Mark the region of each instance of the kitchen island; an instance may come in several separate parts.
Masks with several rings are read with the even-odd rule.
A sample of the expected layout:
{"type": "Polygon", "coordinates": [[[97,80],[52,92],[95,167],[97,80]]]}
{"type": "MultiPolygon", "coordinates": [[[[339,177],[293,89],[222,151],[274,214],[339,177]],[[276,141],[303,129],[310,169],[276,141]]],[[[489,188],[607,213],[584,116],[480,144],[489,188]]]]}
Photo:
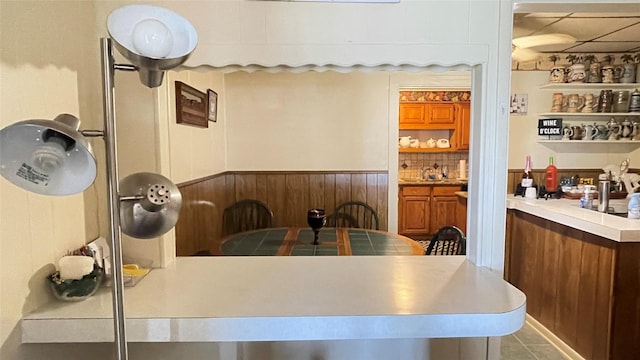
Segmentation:
{"type": "MultiPolygon", "coordinates": [[[[312,257],[259,257],[180,257],[169,267],[152,271],[134,287],[125,289],[125,310],[128,340],[132,342],[171,342],[175,343],[212,342],[252,342],[327,341],[343,349],[344,340],[401,340],[406,342],[397,352],[408,351],[406,340],[424,347],[425,339],[442,338],[462,339],[475,338],[486,346],[488,337],[501,336],[515,332],[524,324],[525,296],[491,270],[473,265],[463,256],[416,257],[412,256],[312,257]]],[[[93,297],[78,303],[53,302],[22,319],[22,342],[27,343],[96,343],[113,341],[110,292],[105,288],[93,297]]],[[[464,359],[485,359],[485,351],[475,356],[464,359]]],[[[372,359],[381,358],[373,353],[372,359]]]]}
{"type": "MultiPolygon", "coordinates": [[[[527,297],[527,313],[553,335],[585,359],[630,359],[631,354],[640,354],[640,221],[580,208],[578,200],[560,199],[527,199],[510,195],[507,199],[507,220],[505,258],[505,279],[523,291],[527,297]]],[[[610,204],[620,212],[626,208],[626,200],[612,200],[610,204]]]]}

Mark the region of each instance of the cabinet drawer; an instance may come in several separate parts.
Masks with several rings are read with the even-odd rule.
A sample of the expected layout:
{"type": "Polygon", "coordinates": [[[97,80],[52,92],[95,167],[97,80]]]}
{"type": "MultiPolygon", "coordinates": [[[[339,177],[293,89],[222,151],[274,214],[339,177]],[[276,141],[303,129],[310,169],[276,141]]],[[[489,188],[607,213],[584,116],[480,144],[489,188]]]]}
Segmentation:
{"type": "Polygon", "coordinates": [[[402,188],[402,195],[405,196],[427,195],[427,196],[431,194],[431,188],[428,186],[406,186],[402,188]]]}
{"type": "Polygon", "coordinates": [[[460,191],[461,191],[461,187],[459,186],[434,186],[433,189],[433,195],[436,196],[442,196],[455,195],[455,192],[460,191]]]}

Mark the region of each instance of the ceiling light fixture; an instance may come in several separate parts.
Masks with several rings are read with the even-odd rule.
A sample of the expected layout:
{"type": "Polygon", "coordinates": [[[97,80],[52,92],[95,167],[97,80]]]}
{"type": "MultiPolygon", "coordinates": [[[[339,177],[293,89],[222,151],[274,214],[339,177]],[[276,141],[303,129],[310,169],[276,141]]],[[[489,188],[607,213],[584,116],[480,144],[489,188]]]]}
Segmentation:
{"type": "Polygon", "coordinates": [[[538,59],[541,56],[539,52],[532,49],[537,47],[553,45],[570,45],[576,43],[576,38],[570,35],[555,33],[553,34],[548,34],[527,36],[513,39],[512,42],[513,47],[512,56],[513,59],[520,62],[531,61],[538,59]]]}
{"type": "Polygon", "coordinates": [[[101,39],[104,118],[104,130],[79,130],[80,121],[74,115],[60,114],[53,120],[28,120],[15,123],[0,130],[0,174],[15,185],[32,192],[47,195],[69,195],[82,192],[93,183],[96,176],[96,161],[86,137],[103,137],[106,149],[107,182],[113,279],[112,286],[115,343],[117,348],[117,359],[128,359],[124,310],[124,286],[122,262],[121,232],[136,238],[146,239],[160,236],[175,226],[181,204],[181,196],[177,187],[168,179],[160,175],[148,173],[131,174],[118,183],[115,122],[114,85],[115,70],[138,71],[141,82],[151,88],[161,85],[165,70],[174,68],[184,63],[195,48],[198,38],[194,27],[184,18],[164,8],[148,5],[129,5],[114,10],[109,16],[107,22],[108,31],[111,37],[101,39]],[[132,64],[116,64],[112,54],[112,44],[132,64]]]}

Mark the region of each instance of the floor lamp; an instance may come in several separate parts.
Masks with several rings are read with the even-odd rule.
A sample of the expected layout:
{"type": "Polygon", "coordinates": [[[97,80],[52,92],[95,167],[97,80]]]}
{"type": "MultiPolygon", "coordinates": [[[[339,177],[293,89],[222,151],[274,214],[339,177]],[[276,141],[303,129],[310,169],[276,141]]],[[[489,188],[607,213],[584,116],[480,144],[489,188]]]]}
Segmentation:
{"type": "Polygon", "coordinates": [[[185,62],[197,44],[197,34],[194,28],[186,19],[164,8],[147,5],[129,5],[114,10],[106,20],[110,38],[101,39],[103,87],[104,130],[79,130],[80,122],[74,115],[62,114],[51,120],[25,120],[10,125],[0,131],[0,174],[14,184],[26,190],[45,195],[69,195],[82,192],[95,181],[96,173],[96,161],[87,137],[103,137],[106,149],[107,184],[111,245],[111,256],[113,276],[112,286],[114,327],[114,335],[118,359],[128,359],[124,310],[124,285],[122,263],[121,232],[136,238],[146,239],[160,236],[175,226],[181,204],[181,196],[177,187],[168,179],[158,174],[148,173],[133,174],[118,182],[114,93],[114,76],[116,70],[129,71],[138,71],[141,83],[151,88],[162,85],[164,71],[175,68],[185,62]],[[131,64],[115,64],[111,47],[116,48],[131,64]]]}

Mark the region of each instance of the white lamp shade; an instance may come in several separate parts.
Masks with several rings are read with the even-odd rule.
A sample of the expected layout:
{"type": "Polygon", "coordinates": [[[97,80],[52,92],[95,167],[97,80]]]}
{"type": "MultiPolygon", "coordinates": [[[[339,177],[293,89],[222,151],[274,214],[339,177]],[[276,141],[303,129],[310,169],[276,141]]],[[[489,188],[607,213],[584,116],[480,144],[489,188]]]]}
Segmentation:
{"type": "Polygon", "coordinates": [[[96,162],[90,145],[86,140],[69,121],[79,123],[76,118],[70,115],[64,114],[59,116],[54,120],[29,120],[18,122],[0,130],[0,174],[15,185],[32,192],[45,195],[72,195],[83,191],[92,184],[96,176],[96,162]]]}
{"type": "Polygon", "coordinates": [[[172,69],[184,63],[197,45],[198,37],[194,27],[184,18],[177,14],[164,8],[148,5],[128,5],[115,10],[108,16],[107,23],[108,31],[118,51],[134,65],[138,67],[139,75],[141,82],[151,88],[161,85],[164,71],[172,69]]]}

